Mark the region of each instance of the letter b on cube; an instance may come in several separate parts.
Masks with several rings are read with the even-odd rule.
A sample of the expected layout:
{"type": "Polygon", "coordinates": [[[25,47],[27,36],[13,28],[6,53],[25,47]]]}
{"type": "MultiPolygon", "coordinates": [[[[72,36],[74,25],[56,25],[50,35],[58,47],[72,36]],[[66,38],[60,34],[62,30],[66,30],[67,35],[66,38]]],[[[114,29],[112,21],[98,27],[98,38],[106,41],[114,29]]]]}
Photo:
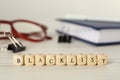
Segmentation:
{"type": "Polygon", "coordinates": [[[24,65],[24,55],[19,54],[15,54],[14,56],[13,54],[13,64],[20,66],[24,65]]]}

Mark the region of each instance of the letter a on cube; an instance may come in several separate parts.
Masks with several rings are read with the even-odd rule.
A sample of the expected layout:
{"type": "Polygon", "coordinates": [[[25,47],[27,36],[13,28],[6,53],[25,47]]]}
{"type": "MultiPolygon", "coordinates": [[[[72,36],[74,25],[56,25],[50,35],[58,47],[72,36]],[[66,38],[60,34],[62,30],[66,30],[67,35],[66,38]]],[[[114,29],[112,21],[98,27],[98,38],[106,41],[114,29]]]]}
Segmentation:
{"type": "Polygon", "coordinates": [[[37,55],[35,55],[35,62],[36,66],[41,66],[45,65],[45,55],[39,54],[37,55]]]}

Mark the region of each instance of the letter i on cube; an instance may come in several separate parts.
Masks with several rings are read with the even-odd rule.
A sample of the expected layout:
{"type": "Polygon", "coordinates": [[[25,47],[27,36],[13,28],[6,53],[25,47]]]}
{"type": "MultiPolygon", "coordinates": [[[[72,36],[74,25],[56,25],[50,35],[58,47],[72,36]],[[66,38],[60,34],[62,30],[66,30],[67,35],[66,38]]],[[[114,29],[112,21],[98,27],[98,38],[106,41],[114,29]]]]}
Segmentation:
{"type": "Polygon", "coordinates": [[[82,66],[87,64],[87,56],[84,54],[78,54],[77,57],[77,65],[78,65],[82,66]]]}

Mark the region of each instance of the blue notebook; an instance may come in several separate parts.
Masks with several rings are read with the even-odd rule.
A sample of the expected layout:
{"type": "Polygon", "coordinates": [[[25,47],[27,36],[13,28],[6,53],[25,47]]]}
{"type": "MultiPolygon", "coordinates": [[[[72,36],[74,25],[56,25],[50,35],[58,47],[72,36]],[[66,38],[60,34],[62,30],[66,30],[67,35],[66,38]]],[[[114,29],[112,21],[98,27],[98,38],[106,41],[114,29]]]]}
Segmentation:
{"type": "Polygon", "coordinates": [[[61,24],[62,22],[63,27],[64,25],[65,30],[64,31],[62,26],[60,26],[57,30],[58,32],[70,35],[82,41],[92,44],[99,46],[106,45],[116,44],[120,44],[120,22],[110,21],[89,20],[81,20],[65,19],[57,19],[61,24]],[[90,29],[91,30],[86,32],[85,30],[84,32],[84,29],[86,30],[90,29]],[[92,32],[89,32],[91,31],[92,29],[92,32]],[[69,32],[68,30],[69,28],[69,32]],[[82,30],[82,34],[81,32],[82,30]]]}

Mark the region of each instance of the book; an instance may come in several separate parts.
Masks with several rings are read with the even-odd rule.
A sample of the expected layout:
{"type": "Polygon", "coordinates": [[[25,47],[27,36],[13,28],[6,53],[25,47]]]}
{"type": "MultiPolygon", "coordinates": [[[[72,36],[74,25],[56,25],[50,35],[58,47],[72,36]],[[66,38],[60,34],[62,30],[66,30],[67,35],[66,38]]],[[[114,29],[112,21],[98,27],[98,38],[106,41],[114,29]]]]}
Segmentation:
{"type": "Polygon", "coordinates": [[[120,42],[120,22],[116,21],[106,21],[102,20],[104,21],[100,20],[89,20],[85,19],[87,20],[79,19],[80,20],[76,19],[56,19],[60,22],[60,26],[57,28],[57,32],[63,33],[66,34],[71,35],[71,36],[81,40],[82,41],[95,45],[99,46],[106,45],[115,44],[119,44],[120,42]]]}

